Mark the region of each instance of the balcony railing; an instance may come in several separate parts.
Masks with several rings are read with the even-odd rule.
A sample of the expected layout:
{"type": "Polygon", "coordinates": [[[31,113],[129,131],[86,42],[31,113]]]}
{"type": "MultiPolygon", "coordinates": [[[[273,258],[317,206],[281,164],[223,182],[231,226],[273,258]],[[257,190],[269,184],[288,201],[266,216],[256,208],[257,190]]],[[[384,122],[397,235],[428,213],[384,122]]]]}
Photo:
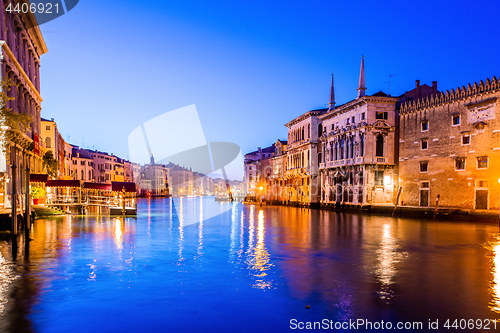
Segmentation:
{"type": "Polygon", "coordinates": [[[319,169],[332,168],[344,166],[348,165],[367,164],[377,164],[381,163],[386,164],[390,163],[390,159],[386,157],[371,157],[364,156],[366,157],[358,157],[340,160],[328,161],[319,164],[319,169]]]}

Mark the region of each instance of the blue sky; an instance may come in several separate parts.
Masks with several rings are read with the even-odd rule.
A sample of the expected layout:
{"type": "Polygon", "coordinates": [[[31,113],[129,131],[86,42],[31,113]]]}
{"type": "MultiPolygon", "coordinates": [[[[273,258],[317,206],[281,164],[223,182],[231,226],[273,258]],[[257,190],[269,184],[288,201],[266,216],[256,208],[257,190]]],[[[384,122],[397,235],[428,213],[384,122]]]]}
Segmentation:
{"type": "MultiPolygon", "coordinates": [[[[249,2],[227,1],[106,1],[80,0],[79,4],[69,13],[40,27],[49,51],[41,60],[42,117],[55,119],[62,134],[71,143],[112,153],[124,158],[128,157],[127,138],[133,129],[150,119],[166,112],[192,104],[196,104],[207,141],[226,141],[238,144],[244,153],[272,144],[277,138],[286,139],[285,123],[311,109],[323,107],[328,103],[331,73],[335,73],[335,86],[337,105],[356,98],[356,93],[361,55],[365,56],[367,94],[388,90],[388,77],[392,73],[391,94],[398,95],[414,88],[416,78],[429,85],[436,79],[440,91],[500,75],[500,47],[497,26],[500,3],[493,1],[456,2],[394,1],[379,2],[369,1],[346,2],[336,1],[255,1],[249,2]]],[[[189,119],[184,125],[186,137],[190,136],[189,119]]]]}

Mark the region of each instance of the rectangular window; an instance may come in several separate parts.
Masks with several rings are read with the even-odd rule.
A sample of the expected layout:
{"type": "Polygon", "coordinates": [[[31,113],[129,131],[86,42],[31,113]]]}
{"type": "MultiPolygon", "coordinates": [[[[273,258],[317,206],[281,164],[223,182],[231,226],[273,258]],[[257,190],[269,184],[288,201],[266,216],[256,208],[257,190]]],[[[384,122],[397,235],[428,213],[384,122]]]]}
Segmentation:
{"type": "Polygon", "coordinates": [[[351,121],[354,125],[355,122],[355,118],[356,117],[352,116],[351,121]]]}
{"type": "Polygon", "coordinates": [[[361,120],[364,120],[365,118],[365,113],[363,113],[365,112],[361,113],[361,120]]]}
{"type": "Polygon", "coordinates": [[[469,145],[470,143],[470,134],[466,134],[462,135],[462,145],[469,145]]]}
{"type": "Polygon", "coordinates": [[[486,180],[478,180],[476,183],[476,187],[479,188],[488,188],[488,181],[486,180]]]}
{"type": "Polygon", "coordinates": [[[386,112],[376,112],[376,119],[388,119],[388,113],[386,112]]]}
{"type": "Polygon", "coordinates": [[[46,130],[50,130],[50,125],[47,125],[46,128],[46,130]]]}
{"type": "Polygon", "coordinates": [[[488,157],[486,156],[482,156],[484,157],[478,157],[477,160],[477,169],[487,169],[488,167],[488,157]]]}
{"type": "Polygon", "coordinates": [[[421,142],[421,149],[423,150],[427,150],[428,148],[428,140],[426,139],[422,139],[421,142]]]}
{"type": "Polygon", "coordinates": [[[347,117],[346,124],[348,125],[350,123],[350,119],[348,118],[347,117]]]}
{"type": "Polygon", "coordinates": [[[457,115],[453,115],[452,118],[452,126],[456,126],[460,125],[460,116],[458,113],[457,115]]]}
{"type": "Polygon", "coordinates": [[[421,123],[421,131],[423,132],[428,131],[429,127],[429,124],[428,120],[423,120],[421,123]]]}
{"type": "Polygon", "coordinates": [[[425,173],[428,172],[428,162],[426,161],[424,162],[420,162],[420,171],[421,173],[425,173]]]}
{"type": "Polygon", "coordinates": [[[383,186],[384,175],[384,171],[377,171],[376,169],[375,174],[375,186],[383,186]]]}
{"type": "Polygon", "coordinates": [[[430,185],[428,181],[423,181],[425,182],[421,182],[421,188],[425,188],[426,189],[430,188],[430,185]]]}
{"type": "Polygon", "coordinates": [[[466,160],[465,158],[457,158],[455,161],[455,170],[458,171],[465,170],[466,160]]]}

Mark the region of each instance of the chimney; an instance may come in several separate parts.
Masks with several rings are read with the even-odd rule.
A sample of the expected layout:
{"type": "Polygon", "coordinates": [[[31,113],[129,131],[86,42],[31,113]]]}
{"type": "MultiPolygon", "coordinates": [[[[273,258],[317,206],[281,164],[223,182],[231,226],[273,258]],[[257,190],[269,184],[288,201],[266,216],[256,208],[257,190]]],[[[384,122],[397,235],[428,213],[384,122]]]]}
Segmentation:
{"type": "Polygon", "coordinates": [[[437,81],[432,81],[432,95],[437,95],[437,81]]]}
{"type": "Polygon", "coordinates": [[[421,97],[420,80],[416,80],[415,97],[415,99],[419,99],[421,97]]]}
{"type": "Polygon", "coordinates": [[[54,122],[54,118],[51,118],[51,121],[54,122]]]}

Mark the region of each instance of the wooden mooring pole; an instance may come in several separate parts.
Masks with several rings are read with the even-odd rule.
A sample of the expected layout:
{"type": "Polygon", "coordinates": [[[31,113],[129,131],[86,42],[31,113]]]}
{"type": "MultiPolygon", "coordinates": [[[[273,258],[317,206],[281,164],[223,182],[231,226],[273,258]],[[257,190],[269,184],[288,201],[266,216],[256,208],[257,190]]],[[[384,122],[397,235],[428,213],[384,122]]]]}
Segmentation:
{"type": "Polygon", "coordinates": [[[400,186],[398,192],[395,206],[393,211],[392,216],[394,216],[397,208],[398,206],[400,195],[402,190],[402,186],[401,188],[400,186]]]}
{"type": "Polygon", "coordinates": [[[436,198],[436,202],[435,207],[433,219],[436,219],[438,208],[440,196],[439,193],[436,198]]]}
{"type": "Polygon", "coordinates": [[[13,236],[17,236],[17,166],[14,164],[11,165],[12,181],[12,191],[11,202],[12,210],[11,214],[12,222],[12,232],[13,236]]]}

